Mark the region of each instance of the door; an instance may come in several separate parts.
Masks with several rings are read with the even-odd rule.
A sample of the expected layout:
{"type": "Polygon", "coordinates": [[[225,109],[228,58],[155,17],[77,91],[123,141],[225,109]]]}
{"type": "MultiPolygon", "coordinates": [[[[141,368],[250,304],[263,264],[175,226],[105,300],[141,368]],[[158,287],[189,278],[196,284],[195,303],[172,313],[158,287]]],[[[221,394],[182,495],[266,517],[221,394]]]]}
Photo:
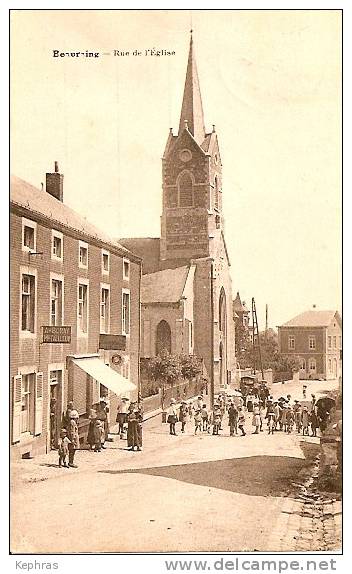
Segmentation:
{"type": "Polygon", "coordinates": [[[50,449],[56,449],[58,445],[58,440],[60,433],[61,427],[62,405],[62,371],[51,371],[50,374],[50,449]]]}

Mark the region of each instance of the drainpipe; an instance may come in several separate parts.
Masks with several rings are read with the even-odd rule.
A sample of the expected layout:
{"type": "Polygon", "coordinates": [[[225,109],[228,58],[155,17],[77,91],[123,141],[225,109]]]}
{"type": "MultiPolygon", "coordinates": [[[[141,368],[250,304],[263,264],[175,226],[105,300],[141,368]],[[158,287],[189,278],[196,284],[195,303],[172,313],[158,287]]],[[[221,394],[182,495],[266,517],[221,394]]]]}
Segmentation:
{"type": "Polygon", "coordinates": [[[211,338],[211,352],[210,356],[211,360],[210,371],[210,403],[212,410],[214,405],[214,304],[213,283],[214,277],[213,264],[213,260],[211,260],[210,277],[210,303],[211,333],[210,332],[211,338]]]}

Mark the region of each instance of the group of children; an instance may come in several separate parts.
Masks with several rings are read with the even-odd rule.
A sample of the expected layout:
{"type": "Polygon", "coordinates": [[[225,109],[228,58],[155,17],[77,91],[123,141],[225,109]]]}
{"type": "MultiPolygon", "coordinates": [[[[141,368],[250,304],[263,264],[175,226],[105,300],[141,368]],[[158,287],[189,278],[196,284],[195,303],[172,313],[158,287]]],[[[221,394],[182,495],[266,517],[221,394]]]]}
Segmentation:
{"type": "MultiPolygon", "coordinates": [[[[181,433],[185,432],[186,423],[194,419],[194,434],[205,432],[215,435],[219,435],[219,431],[223,430],[222,426],[225,412],[228,416],[228,425],[230,429],[230,436],[238,435],[245,436],[246,414],[243,397],[229,398],[221,394],[215,402],[212,410],[208,409],[202,396],[198,397],[195,403],[183,400],[178,411],[175,399],[171,399],[167,422],[170,424],[170,435],[176,435],[176,422],[181,422],[181,433]]],[[[297,400],[292,401],[291,396],[281,397],[275,401],[272,396],[268,396],[265,406],[263,401],[254,399],[251,409],[252,418],[253,434],[257,434],[263,430],[264,422],[266,421],[268,434],[272,434],[276,431],[282,431],[289,434],[295,431],[308,437],[311,429],[311,436],[317,436],[317,430],[320,425],[320,421],[317,410],[315,397],[313,394],[310,406],[303,405],[297,400]]]]}

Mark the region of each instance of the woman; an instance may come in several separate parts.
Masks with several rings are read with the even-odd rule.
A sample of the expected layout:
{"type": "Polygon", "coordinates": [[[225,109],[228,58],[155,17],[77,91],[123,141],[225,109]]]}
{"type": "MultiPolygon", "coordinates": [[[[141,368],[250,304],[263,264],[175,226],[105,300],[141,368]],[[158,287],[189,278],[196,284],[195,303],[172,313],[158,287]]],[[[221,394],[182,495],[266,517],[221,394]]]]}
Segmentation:
{"type": "Polygon", "coordinates": [[[90,421],[88,430],[87,441],[90,447],[90,450],[93,450],[93,446],[94,448],[96,443],[95,428],[95,423],[97,416],[96,410],[94,408],[90,409],[89,419],[90,421]]]}
{"type": "Polygon", "coordinates": [[[176,430],[175,425],[178,420],[177,413],[176,404],[176,400],[172,398],[170,402],[170,406],[167,412],[167,422],[169,423],[170,427],[170,435],[176,436],[176,430]]]}
{"type": "Polygon", "coordinates": [[[135,447],[137,451],[141,451],[142,441],[142,424],[143,416],[141,411],[135,403],[131,403],[128,414],[127,419],[128,423],[127,432],[127,445],[130,450],[134,451],[135,447]]]}

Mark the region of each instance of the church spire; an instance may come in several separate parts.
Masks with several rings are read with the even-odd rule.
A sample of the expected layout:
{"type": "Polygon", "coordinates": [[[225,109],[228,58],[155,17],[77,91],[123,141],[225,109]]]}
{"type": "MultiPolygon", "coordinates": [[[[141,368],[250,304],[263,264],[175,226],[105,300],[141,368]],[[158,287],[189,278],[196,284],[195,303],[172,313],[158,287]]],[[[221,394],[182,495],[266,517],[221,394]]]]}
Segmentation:
{"type": "Polygon", "coordinates": [[[195,59],[192,34],[192,29],[191,31],[190,45],[189,52],[187,70],[182,105],[179,128],[179,135],[183,130],[187,121],[188,129],[189,130],[199,145],[204,141],[205,137],[204,117],[197,68],[195,59]]]}

